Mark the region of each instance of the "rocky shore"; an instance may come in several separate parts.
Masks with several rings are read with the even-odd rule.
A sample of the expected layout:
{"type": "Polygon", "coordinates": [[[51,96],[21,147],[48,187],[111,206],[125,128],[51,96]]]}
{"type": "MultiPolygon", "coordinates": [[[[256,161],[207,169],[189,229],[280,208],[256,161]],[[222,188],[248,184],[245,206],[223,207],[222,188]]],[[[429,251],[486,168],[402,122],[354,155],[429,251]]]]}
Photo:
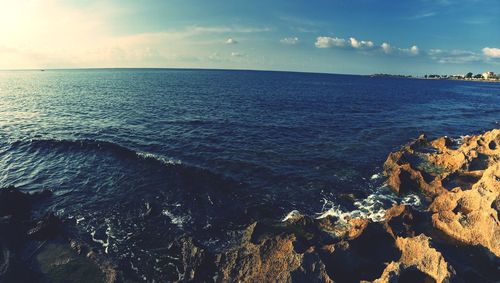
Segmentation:
{"type": "MultiPolygon", "coordinates": [[[[256,222],[241,230],[228,233],[224,246],[206,247],[189,237],[181,237],[165,252],[180,261],[176,268],[178,275],[168,281],[207,282],[494,282],[500,281],[500,128],[480,135],[453,139],[446,137],[429,140],[423,135],[400,150],[389,155],[384,165],[387,186],[399,195],[418,194],[423,201],[420,207],[396,205],[386,211],[384,221],[374,222],[368,219],[354,218],[342,221],[333,217],[315,218],[297,213],[289,215],[284,221],[268,220],[256,222]]],[[[70,221],[62,221],[50,214],[42,216],[34,216],[31,209],[50,195],[46,192],[30,195],[24,194],[12,188],[0,189],[0,282],[129,282],[118,266],[100,252],[84,245],[85,239],[79,239],[72,230],[74,226],[70,221]]]]}
{"type": "Polygon", "coordinates": [[[78,233],[73,230],[75,226],[71,221],[63,221],[50,213],[43,215],[37,215],[36,207],[46,199],[51,197],[51,191],[29,194],[23,193],[14,188],[2,188],[0,192],[0,282],[14,282],[18,283],[49,282],[59,283],[66,282],[116,282],[121,276],[116,267],[108,258],[84,244],[85,240],[78,237],[78,233]]]}

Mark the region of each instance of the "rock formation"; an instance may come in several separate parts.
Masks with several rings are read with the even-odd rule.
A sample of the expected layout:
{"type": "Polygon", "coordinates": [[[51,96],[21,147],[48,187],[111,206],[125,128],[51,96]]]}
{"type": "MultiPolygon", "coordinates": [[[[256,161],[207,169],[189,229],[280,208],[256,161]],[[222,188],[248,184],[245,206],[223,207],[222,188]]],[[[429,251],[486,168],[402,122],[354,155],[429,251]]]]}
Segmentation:
{"type": "Polygon", "coordinates": [[[404,193],[409,190],[421,192],[427,196],[430,203],[428,209],[432,216],[432,226],[451,239],[465,245],[478,246],[486,249],[497,257],[500,256],[500,224],[498,216],[498,201],[500,193],[500,130],[493,130],[482,135],[467,137],[458,142],[445,137],[428,142],[422,135],[415,143],[405,147],[399,152],[391,154],[385,164],[385,171],[392,189],[398,193],[404,193]]]}
{"type": "MultiPolygon", "coordinates": [[[[228,244],[220,247],[205,246],[187,235],[177,240],[167,252],[180,259],[180,264],[176,268],[178,275],[170,281],[195,282],[498,282],[500,278],[500,230],[499,214],[500,204],[500,130],[492,130],[481,135],[466,137],[456,140],[445,137],[429,141],[424,135],[400,150],[389,155],[384,165],[387,186],[401,196],[409,193],[421,195],[422,205],[418,207],[396,205],[386,211],[384,220],[380,222],[357,218],[340,221],[334,217],[314,218],[295,212],[283,221],[271,220],[262,220],[228,236],[228,244]]],[[[11,275],[12,266],[20,263],[13,254],[25,240],[17,242],[5,232],[5,224],[12,231],[27,238],[40,240],[54,237],[54,230],[61,225],[52,215],[38,221],[31,220],[25,225],[33,201],[33,197],[8,189],[0,191],[0,248],[0,281],[11,275]],[[18,202],[18,208],[12,206],[12,202],[18,202]]],[[[124,281],[114,266],[77,242],[72,240],[70,246],[75,254],[82,254],[92,261],[86,261],[74,254],[68,255],[67,248],[50,248],[37,253],[42,271],[54,270],[53,251],[59,249],[59,254],[88,271],[96,278],[110,282],[124,281]],[[106,263],[99,269],[94,268],[96,263],[106,263]]]]}
{"type": "MultiPolygon", "coordinates": [[[[387,210],[384,221],[377,223],[364,219],[350,219],[344,224],[332,218],[315,219],[295,213],[281,223],[271,222],[253,224],[241,238],[240,243],[228,250],[214,251],[205,250],[203,255],[212,257],[214,262],[209,273],[215,282],[239,281],[244,282],[435,282],[494,282],[500,280],[499,259],[500,233],[499,211],[500,197],[500,130],[493,130],[484,134],[455,140],[445,137],[429,141],[424,135],[400,150],[389,155],[384,165],[384,170],[388,186],[397,194],[403,195],[411,193],[420,195],[423,201],[422,207],[415,208],[403,205],[397,205],[387,210]]],[[[191,274],[202,271],[194,269],[191,274]]],[[[196,280],[196,276],[188,279],[196,280]]]]}

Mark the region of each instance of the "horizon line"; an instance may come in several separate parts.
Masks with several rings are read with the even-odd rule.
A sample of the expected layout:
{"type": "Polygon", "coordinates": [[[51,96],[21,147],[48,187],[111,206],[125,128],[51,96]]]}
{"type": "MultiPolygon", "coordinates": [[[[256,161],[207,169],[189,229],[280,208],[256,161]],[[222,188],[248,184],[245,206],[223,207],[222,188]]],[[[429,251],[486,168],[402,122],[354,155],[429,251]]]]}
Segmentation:
{"type": "MultiPolygon", "coordinates": [[[[310,71],[287,70],[275,69],[256,69],[234,68],[215,68],[193,67],[75,67],[69,68],[63,67],[59,68],[24,68],[4,69],[0,69],[0,71],[60,71],[97,70],[136,70],[140,69],[145,70],[172,70],[187,71],[191,70],[208,71],[239,71],[262,72],[270,72],[293,73],[314,74],[337,75],[360,76],[386,75],[393,76],[406,76],[417,77],[427,75],[440,75],[437,73],[413,74],[409,75],[407,74],[381,73],[359,74],[361,73],[336,73],[332,72],[310,71]]],[[[469,72],[464,72],[465,75],[469,72]]]]}
{"type": "Polygon", "coordinates": [[[374,74],[365,74],[343,73],[324,72],[318,71],[304,71],[292,70],[270,69],[256,69],[234,68],[215,68],[193,67],[79,67],[67,68],[64,67],[60,68],[26,68],[4,69],[0,69],[0,71],[45,71],[82,70],[135,70],[139,69],[146,70],[183,70],[187,71],[191,70],[208,71],[240,71],[263,72],[272,72],[295,73],[318,74],[341,75],[364,76],[369,76],[374,74]]]}

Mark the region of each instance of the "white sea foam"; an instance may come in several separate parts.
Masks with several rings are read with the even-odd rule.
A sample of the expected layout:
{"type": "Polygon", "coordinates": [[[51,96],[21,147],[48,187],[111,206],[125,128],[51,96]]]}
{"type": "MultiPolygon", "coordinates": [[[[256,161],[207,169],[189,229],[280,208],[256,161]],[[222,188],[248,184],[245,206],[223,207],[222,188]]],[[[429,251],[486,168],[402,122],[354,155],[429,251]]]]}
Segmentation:
{"type": "Polygon", "coordinates": [[[337,217],[341,222],[345,222],[353,218],[366,218],[376,222],[384,221],[385,211],[393,205],[398,204],[404,204],[410,206],[419,206],[421,203],[420,198],[416,195],[412,194],[401,198],[396,195],[386,187],[381,187],[364,199],[357,200],[353,203],[356,209],[348,211],[342,209],[340,206],[329,200],[324,199],[323,211],[319,213],[318,219],[330,216],[337,217]]]}
{"type": "Polygon", "coordinates": [[[177,227],[182,228],[186,221],[187,222],[190,218],[190,217],[186,215],[187,216],[179,216],[175,215],[170,211],[168,209],[164,209],[163,211],[162,209],[162,214],[170,219],[171,223],[177,226],[177,227]]]}
{"type": "MultiPolygon", "coordinates": [[[[352,210],[347,210],[343,208],[333,200],[323,198],[323,207],[321,212],[317,213],[317,219],[328,217],[333,217],[337,218],[339,222],[344,223],[353,218],[366,218],[375,222],[379,222],[384,220],[386,210],[396,204],[402,204],[415,207],[418,207],[422,204],[420,199],[417,195],[412,194],[402,197],[395,195],[386,185],[378,188],[364,199],[355,200],[352,204],[356,207],[352,210]]],[[[283,222],[295,219],[302,214],[297,210],[293,210],[282,219],[283,222]]]]}
{"type": "Polygon", "coordinates": [[[136,152],[137,156],[144,159],[151,159],[156,160],[164,164],[169,165],[178,165],[183,163],[179,160],[167,158],[155,154],[144,152],[136,152]]]}
{"type": "Polygon", "coordinates": [[[300,212],[298,210],[294,210],[292,211],[285,216],[282,220],[282,222],[286,222],[286,221],[295,219],[301,216],[300,212]]]}
{"type": "Polygon", "coordinates": [[[106,230],[106,240],[99,239],[95,237],[96,235],[96,230],[91,231],[91,234],[90,232],[93,241],[100,244],[105,249],[105,253],[107,254],[109,250],[110,238],[110,230],[109,226],[106,230]]]}
{"type": "Polygon", "coordinates": [[[76,224],[78,224],[86,219],[84,218],[86,217],[81,216],[81,217],[76,218],[76,224]]]}

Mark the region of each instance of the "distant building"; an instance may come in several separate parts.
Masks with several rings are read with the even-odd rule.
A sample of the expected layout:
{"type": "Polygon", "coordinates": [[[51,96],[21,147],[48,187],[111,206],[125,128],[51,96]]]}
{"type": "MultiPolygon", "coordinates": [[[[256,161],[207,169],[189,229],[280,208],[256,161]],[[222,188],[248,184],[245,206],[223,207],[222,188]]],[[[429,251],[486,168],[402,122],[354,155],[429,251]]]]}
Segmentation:
{"type": "Polygon", "coordinates": [[[483,78],[487,80],[495,79],[497,78],[494,72],[488,71],[490,72],[486,72],[482,74],[483,78]]]}

